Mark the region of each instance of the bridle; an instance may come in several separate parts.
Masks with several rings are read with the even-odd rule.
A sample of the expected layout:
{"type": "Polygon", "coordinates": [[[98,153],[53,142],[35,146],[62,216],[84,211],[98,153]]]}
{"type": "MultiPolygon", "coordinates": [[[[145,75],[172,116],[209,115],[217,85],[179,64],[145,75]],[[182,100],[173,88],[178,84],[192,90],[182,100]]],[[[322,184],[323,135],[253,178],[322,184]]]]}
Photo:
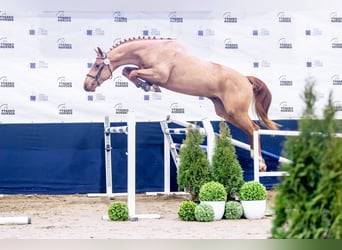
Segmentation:
{"type": "Polygon", "coordinates": [[[102,59],[103,61],[103,62],[100,68],[99,69],[99,70],[95,76],[90,74],[87,74],[86,76],[91,78],[94,79],[97,86],[101,86],[100,85],[98,81],[105,66],[107,66],[109,70],[111,73],[110,79],[112,79],[112,74],[113,72],[111,68],[110,67],[110,61],[107,57],[107,55],[105,52],[103,57],[96,57],[96,59],[102,59]]]}

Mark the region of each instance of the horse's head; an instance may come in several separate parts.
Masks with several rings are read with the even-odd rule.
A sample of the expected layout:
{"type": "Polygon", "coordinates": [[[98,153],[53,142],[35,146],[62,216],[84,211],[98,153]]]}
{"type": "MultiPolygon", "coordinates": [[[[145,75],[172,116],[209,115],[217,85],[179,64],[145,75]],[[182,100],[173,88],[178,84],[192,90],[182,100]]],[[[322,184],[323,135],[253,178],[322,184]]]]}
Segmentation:
{"type": "Polygon", "coordinates": [[[112,70],[110,65],[110,61],[107,57],[107,54],[105,53],[98,47],[95,51],[97,55],[96,59],[89,72],[86,76],[84,83],[84,88],[86,91],[90,91],[94,92],[98,86],[99,86],[105,81],[112,77],[112,70]]]}

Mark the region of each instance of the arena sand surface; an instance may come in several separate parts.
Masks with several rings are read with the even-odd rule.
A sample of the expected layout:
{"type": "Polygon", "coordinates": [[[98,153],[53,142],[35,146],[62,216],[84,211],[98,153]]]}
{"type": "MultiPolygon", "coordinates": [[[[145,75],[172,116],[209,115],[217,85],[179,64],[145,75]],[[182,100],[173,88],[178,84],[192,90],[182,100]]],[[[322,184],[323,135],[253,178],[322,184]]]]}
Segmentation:
{"type": "MultiPolygon", "coordinates": [[[[161,195],[151,196],[139,193],[136,197],[136,214],[160,214],[161,219],[141,219],[134,221],[117,222],[105,220],[101,217],[107,214],[108,206],[114,201],[104,197],[89,197],[85,195],[12,195],[0,197],[0,217],[15,216],[27,216],[31,218],[31,224],[17,225],[0,225],[0,239],[266,239],[271,237],[270,232],[272,221],[272,216],[266,216],[262,219],[252,220],[243,219],[237,220],[229,220],[225,219],[212,222],[188,222],[180,221],[177,214],[180,202],[188,198],[186,195],[161,195]]],[[[269,191],[267,205],[267,214],[274,195],[269,191]]],[[[116,197],[115,201],[127,201],[127,197],[116,197]]]]}

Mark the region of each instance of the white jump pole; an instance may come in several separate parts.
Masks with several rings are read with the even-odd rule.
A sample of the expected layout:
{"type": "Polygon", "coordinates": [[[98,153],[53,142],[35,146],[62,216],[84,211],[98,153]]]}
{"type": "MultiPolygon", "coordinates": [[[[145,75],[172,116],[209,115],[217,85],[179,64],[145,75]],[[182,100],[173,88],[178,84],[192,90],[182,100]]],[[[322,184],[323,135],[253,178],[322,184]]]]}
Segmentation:
{"type": "Polygon", "coordinates": [[[170,143],[166,143],[168,142],[168,138],[166,133],[164,131],[163,135],[164,133],[164,193],[170,193],[170,188],[171,184],[170,183],[170,159],[170,149],[171,151],[170,145],[171,147],[170,143]]]}
{"type": "Polygon", "coordinates": [[[260,182],[259,175],[259,141],[259,130],[255,130],[253,133],[253,148],[255,153],[253,154],[254,164],[254,181],[260,182]]]}
{"type": "MultiPolygon", "coordinates": [[[[125,133],[127,136],[127,193],[124,195],[127,195],[127,203],[129,214],[130,220],[134,221],[140,218],[144,218],[155,219],[160,218],[160,214],[136,214],[136,123],[135,119],[134,112],[131,111],[128,113],[127,126],[117,127],[110,127],[109,117],[105,117],[105,132],[114,133],[125,133]]],[[[108,146],[108,151],[106,154],[108,159],[105,163],[110,165],[106,165],[106,170],[107,180],[111,179],[110,180],[110,184],[111,185],[107,184],[107,188],[112,188],[111,182],[112,174],[111,167],[111,150],[110,137],[109,137],[106,148],[106,150],[108,146]]],[[[116,195],[112,193],[112,189],[110,189],[110,193],[108,190],[107,194],[111,194],[114,196],[116,195]]],[[[104,219],[108,220],[108,215],[101,217],[104,219]]]]}
{"type": "Polygon", "coordinates": [[[136,152],[136,123],[134,117],[133,112],[129,112],[127,126],[128,124],[128,136],[127,134],[128,146],[127,144],[128,149],[127,152],[128,156],[127,185],[128,199],[129,217],[132,219],[136,217],[135,210],[135,201],[136,181],[136,177],[135,172],[136,164],[135,160],[136,152]]]}
{"type": "Polygon", "coordinates": [[[209,119],[207,118],[206,118],[202,120],[202,122],[207,138],[207,158],[211,165],[214,152],[216,142],[215,133],[211,123],[209,119]]]}
{"type": "MultiPolygon", "coordinates": [[[[215,144],[215,134],[209,119],[206,118],[202,120],[203,128],[201,128],[189,122],[183,121],[174,120],[168,115],[165,121],[160,122],[164,137],[164,191],[163,193],[167,194],[171,194],[170,187],[170,151],[174,160],[177,168],[179,163],[178,155],[175,150],[183,145],[174,143],[171,134],[186,135],[188,127],[198,128],[201,134],[207,136],[207,146],[202,146],[203,149],[207,151],[207,156],[209,161],[211,161],[214,150],[215,144]],[[184,128],[168,128],[168,123],[174,123],[184,128]]],[[[154,195],[160,192],[147,192],[148,195],[154,195]]],[[[185,192],[173,192],[173,194],[188,194],[185,192]]]]}
{"type": "MultiPolygon", "coordinates": [[[[269,135],[290,136],[298,136],[300,135],[300,131],[278,130],[258,130],[253,132],[253,138],[254,152],[259,152],[259,136],[262,135],[269,135]]],[[[260,172],[259,169],[259,160],[260,158],[258,153],[254,153],[254,180],[259,182],[261,177],[281,176],[288,175],[288,173],[284,171],[280,171],[260,172]]],[[[285,158],[281,157],[279,157],[279,162],[290,163],[291,163],[291,161],[285,158]]],[[[337,133],[333,136],[340,138],[342,138],[342,133],[337,133]]],[[[320,132],[317,133],[321,134],[320,132]]]]}
{"type": "Polygon", "coordinates": [[[6,225],[10,224],[15,225],[27,224],[31,224],[31,219],[30,217],[22,216],[20,217],[0,217],[0,225],[6,225]]]}

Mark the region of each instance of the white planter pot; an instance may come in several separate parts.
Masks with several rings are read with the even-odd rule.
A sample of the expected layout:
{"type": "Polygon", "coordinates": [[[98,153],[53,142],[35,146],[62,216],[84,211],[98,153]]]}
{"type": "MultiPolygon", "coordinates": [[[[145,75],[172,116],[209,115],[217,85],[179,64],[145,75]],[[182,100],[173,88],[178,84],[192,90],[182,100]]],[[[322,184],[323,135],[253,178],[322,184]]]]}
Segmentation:
{"type": "Polygon", "coordinates": [[[259,219],[263,217],[264,217],[266,209],[266,200],[256,200],[254,201],[241,201],[242,207],[243,207],[244,215],[247,219],[259,219]]]}
{"type": "Polygon", "coordinates": [[[225,210],[225,201],[201,201],[201,203],[210,205],[213,208],[215,216],[214,215],[214,220],[221,220],[223,217],[225,210]]]}

